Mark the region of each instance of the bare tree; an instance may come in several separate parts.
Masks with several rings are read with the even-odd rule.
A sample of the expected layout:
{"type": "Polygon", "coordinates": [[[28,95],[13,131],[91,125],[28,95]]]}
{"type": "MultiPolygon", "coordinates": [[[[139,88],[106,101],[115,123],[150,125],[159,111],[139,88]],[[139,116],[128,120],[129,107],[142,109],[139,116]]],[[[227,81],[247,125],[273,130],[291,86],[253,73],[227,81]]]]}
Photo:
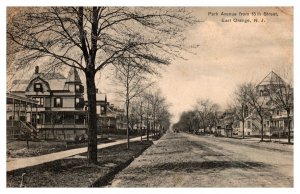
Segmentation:
{"type": "Polygon", "coordinates": [[[235,116],[235,117],[237,120],[242,122],[242,136],[243,140],[245,136],[244,134],[245,124],[245,120],[248,114],[248,96],[247,91],[248,93],[247,84],[246,83],[238,85],[234,93],[233,97],[233,101],[232,108],[234,112],[235,116]]]}
{"type": "Polygon", "coordinates": [[[178,56],[187,47],[184,47],[184,37],[183,33],[188,26],[197,22],[187,10],[179,8],[161,8],[107,7],[29,7],[25,8],[8,8],[8,13],[7,36],[10,43],[8,53],[16,56],[16,58],[7,57],[14,60],[18,70],[20,69],[43,62],[45,69],[52,69],[69,67],[76,68],[84,72],[86,82],[88,101],[88,163],[97,163],[97,135],[96,96],[95,77],[96,73],[108,65],[113,63],[121,57],[131,57],[141,65],[148,64],[140,68],[148,69],[153,65],[169,64],[171,59],[178,56]],[[140,63],[141,60],[148,63],[140,63]]]}
{"type": "Polygon", "coordinates": [[[216,104],[212,102],[208,99],[198,99],[196,104],[195,106],[195,110],[204,130],[205,131],[207,127],[208,127],[213,123],[212,121],[217,118],[213,116],[217,116],[217,112],[219,109],[219,105],[216,104]]]}
{"type": "Polygon", "coordinates": [[[146,117],[146,127],[147,137],[147,141],[149,141],[150,125],[149,119],[151,114],[151,93],[148,91],[144,91],[146,92],[143,92],[141,96],[142,96],[144,103],[145,101],[144,105],[144,109],[146,117]]]}
{"type": "Polygon", "coordinates": [[[133,61],[129,58],[120,58],[120,59],[116,65],[115,63],[116,71],[116,80],[113,81],[120,86],[120,89],[117,93],[124,99],[125,103],[126,114],[127,126],[127,149],[129,149],[130,135],[130,114],[129,116],[130,104],[131,100],[139,95],[146,89],[152,85],[154,84],[154,82],[150,82],[146,75],[144,74],[148,73],[152,73],[154,71],[145,71],[145,69],[141,68],[133,61]]]}
{"type": "Polygon", "coordinates": [[[159,120],[162,132],[165,133],[167,129],[168,130],[170,127],[171,123],[171,119],[172,115],[169,111],[167,107],[165,107],[160,111],[159,115],[160,114],[159,118],[160,118],[159,120]]]}
{"type": "Polygon", "coordinates": [[[165,98],[161,95],[161,91],[159,90],[157,90],[151,94],[150,97],[150,101],[152,110],[153,122],[153,128],[154,136],[157,137],[157,130],[156,130],[158,118],[159,114],[158,116],[159,109],[165,104],[165,98]]]}
{"type": "Polygon", "coordinates": [[[179,121],[175,124],[174,123],[173,128],[180,128],[180,130],[184,131],[188,131],[190,132],[194,129],[192,128],[197,128],[200,126],[195,125],[195,111],[185,111],[187,112],[183,112],[180,117],[179,121]]]}
{"type": "Polygon", "coordinates": [[[261,141],[263,141],[264,135],[264,118],[269,117],[270,117],[270,110],[268,105],[267,104],[269,100],[268,93],[267,95],[266,91],[259,91],[257,87],[253,84],[252,83],[248,83],[246,87],[247,89],[248,102],[249,104],[252,108],[254,112],[254,114],[258,116],[260,121],[260,125],[261,129],[260,128],[261,136],[261,141]]]}

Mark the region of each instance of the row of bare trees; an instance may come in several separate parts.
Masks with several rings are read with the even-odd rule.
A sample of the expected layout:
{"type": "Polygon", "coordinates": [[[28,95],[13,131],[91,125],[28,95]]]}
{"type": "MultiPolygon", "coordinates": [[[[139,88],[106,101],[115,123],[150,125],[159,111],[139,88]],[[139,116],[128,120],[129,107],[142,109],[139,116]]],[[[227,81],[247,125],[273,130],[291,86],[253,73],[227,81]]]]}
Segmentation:
{"type": "Polygon", "coordinates": [[[155,138],[159,137],[163,133],[170,127],[171,119],[171,114],[169,111],[169,105],[166,100],[161,94],[160,90],[154,90],[148,89],[148,91],[143,92],[140,96],[133,101],[129,114],[129,118],[132,130],[136,126],[140,132],[141,136],[143,135],[143,128],[145,124],[145,128],[147,136],[147,141],[151,132],[155,138]]]}
{"type": "Polygon", "coordinates": [[[182,113],[179,122],[173,125],[173,128],[177,128],[191,132],[192,132],[196,129],[202,129],[205,131],[208,129],[210,133],[213,126],[215,128],[218,122],[218,113],[220,110],[220,106],[217,104],[208,99],[198,99],[196,103],[193,107],[194,107],[193,110],[188,111],[182,113]]]}
{"type": "Polygon", "coordinates": [[[137,64],[129,59],[120,58],[120,59],[115,65],[115,75],[112,81],[114,84],[117,93],[121,98],[124,102],[125,106],[125,112],[127,127],[127,149],[129,149],[130,135],[130,131],[131,131],[138,126],[140,127],[141,140],[142,139],[143,131],[142,127],[143,123],[143,118],[146,117],[147,140],[149,140],[150,120],[153,122],[153,128],[154,136],[157,136],[157,126],[163,126],[164,123],[170,123],[170,114],[168,111],[168,105],[165,99],[159,90],[155,89],[155,83],[152,76],[158,75],[158,68],[154,68],[145,70],[137,66],[137,64]]]}

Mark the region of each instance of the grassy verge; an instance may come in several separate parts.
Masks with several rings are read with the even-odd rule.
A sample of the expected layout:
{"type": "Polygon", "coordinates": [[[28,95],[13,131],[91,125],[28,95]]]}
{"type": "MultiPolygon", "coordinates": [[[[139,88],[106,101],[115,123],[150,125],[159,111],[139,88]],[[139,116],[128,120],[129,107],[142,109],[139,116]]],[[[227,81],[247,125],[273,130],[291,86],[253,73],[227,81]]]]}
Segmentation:
{"type": "Polygon", "coordinates": [[[142,142],[131,142],[129,151],[126,148],[126,144],[122,144],[98,150],[98,159],[99,163],[96,165],[87,165],[86,153],[67,158],[60,160],[22,169],[15,170],[7,173],[7,187],[19,187],[22,179],[22,174],[25,173],[23,183],[27,187],[80,187],[103,186],[107,185],[114,176],[116,174],[128,165],[129,165],[132,160],[139,155],[153,143],[151,142],[144,141],[142,142]]]}
{"type": "MultiPolygon", "coordinates": [[[[10,158],[17,158],[30,157],[43,155],[66,150],[84,147],[88,146],[86,142],[69,142],[56,140],[40,141],[30,141],[29,144],[29,149],[27,149],[27,146],[26,141],[18,140],[7,143],[7,157],[10,158]]],[[[99,138],[97,143],[107,143],[112,141],[107,139],[109,138],[99,138]]]]}

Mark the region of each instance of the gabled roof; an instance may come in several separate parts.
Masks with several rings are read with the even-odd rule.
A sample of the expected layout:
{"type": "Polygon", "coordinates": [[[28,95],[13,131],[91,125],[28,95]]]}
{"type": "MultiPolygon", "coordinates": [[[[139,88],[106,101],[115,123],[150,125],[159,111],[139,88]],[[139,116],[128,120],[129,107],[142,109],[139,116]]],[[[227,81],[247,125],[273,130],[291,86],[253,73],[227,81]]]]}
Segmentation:
{"type": "Polygon", "coordinates": [[[285,81],[278,75],[273,71],[272,71],[257,85],[259,86],[270,85],[274,84],[279,85],[284,85],[285,83],[285,81]]]}
{"type": "Polygon", "coordinates": [[[31,80],[14,80],[12,83],[11,91],[25,91],[32,80],[36,79],[38,77],[47,82],[48,82],[49,85],[51,90],[63,90],[64,84],[66,81],[66,79],[62,74],[58,73],[40,73],[38,74],[33,74],[30,79],[31,80]]]}
{"type": "Polygon", "coordinates": [[[29,80],[14,80],[12,84],[11,91],[25,91],[28,86],[30,82],[38,77],[47,82],[48,82],[49,85],[51,90],[66,90],[67,88],[65,83],[81,83],[81,80],[77,71],[75,68],[70,68],[70,70],[67,78],[63,75],[60,73],[43,73],[33,74],[29,80]]]}

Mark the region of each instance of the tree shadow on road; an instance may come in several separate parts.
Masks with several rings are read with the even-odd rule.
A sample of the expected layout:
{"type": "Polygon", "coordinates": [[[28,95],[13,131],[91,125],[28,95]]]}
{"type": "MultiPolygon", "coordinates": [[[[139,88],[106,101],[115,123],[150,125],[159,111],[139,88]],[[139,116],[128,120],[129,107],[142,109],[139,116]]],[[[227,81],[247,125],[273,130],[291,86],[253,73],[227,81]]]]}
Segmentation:
{"type": "MultiPolygon", "coordinates": [[[[250,169],[262,169],[271,166],[260,162],[251,162],[231,161],[206,161],[200,162],[194,161],[192,162],[183,162],[158,164],[153,166],[149,166],[149,170],[154,171],[162,171],[164,170],[178,172],[190,172],[202,170],[212,169],[223,170],[231,168],[250,169]]],[[[137,170],[138,172],[138,169],[134,169],[137,170]]]]}

